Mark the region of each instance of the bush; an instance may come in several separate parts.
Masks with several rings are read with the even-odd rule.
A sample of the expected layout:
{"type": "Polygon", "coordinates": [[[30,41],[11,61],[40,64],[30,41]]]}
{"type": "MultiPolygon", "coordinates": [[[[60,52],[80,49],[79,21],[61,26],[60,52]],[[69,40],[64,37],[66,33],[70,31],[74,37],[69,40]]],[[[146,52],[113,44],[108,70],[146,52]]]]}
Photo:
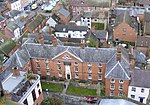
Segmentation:
{"type": "Polygon", "coordinates": [[[79,83],[86,83],[86,80],[80,80],[79,83]]]}

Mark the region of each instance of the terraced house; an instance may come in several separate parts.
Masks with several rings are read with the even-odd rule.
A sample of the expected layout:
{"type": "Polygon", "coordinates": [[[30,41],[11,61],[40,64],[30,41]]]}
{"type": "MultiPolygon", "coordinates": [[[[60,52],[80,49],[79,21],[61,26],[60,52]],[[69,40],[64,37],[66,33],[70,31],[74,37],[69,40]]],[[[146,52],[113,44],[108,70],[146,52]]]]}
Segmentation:
{"type": "Polygon", "coordinates": [[[128,86],[130,78],[130,62],[128,54],[128,52],[122,48],[95,48],[85,47],[84,43],[81,43],[82,47],[62,46],[58,45],[60,46],[55,45],[55,46],[43,44],[28,43],[26,42],[22,47],[20,51],[18,51],[11,56],[10,58],[4,65],[5,68],[9,67],[13,67],[15,66],[24,70],[38,74],[42,76],[52,77],[54,76],[57,78],[71,79],[80,80],[85,80],[90,81],[95,83],[102,82],[106,83],[106,94],[107,96],[111,95],[119,96],[123,95],[127,95],[128,86]]]}
{"type": "Polygon", "coordinates": [[[34,20],[30,22],[27,26],[27,30],[31,33],[35,33],[40,31],[39,30],[43,28],[46,24],[46,17],[45,17],[41,15],[37,15],[34,20]]]}

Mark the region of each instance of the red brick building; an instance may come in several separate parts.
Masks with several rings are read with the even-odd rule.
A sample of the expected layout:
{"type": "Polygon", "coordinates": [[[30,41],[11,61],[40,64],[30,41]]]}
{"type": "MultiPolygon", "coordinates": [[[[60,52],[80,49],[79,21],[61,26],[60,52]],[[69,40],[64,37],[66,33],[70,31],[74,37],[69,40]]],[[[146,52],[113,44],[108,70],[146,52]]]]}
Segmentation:
{"type": "Polygon", "coordinates": [[[115,21],[116,21],[113,33],[113,40],[116,41],[120,41],[131,42],[135,42],[138,34],[138,23],[136,19],[136,18],[129,16],[129,12],[124,12],[126,13],[123,13],[118,16],[117,16],[115,21]]]}
{"type": "Polygon", "coordinates": [[[78,80],[85,80],[90,81],[96,83],[101,82],[105,83],[106,87],[106,94],[107,96],[111,95],[112,91],[115,93],[112,95],[118,96],[127,95],[128,86],[130,78],[130,61],[128,56],[128,52],[127,52],[122,48],[118,49],[114,48],[96,48],[84,47],[84,44],[82,44],[82,48],[80,47],[57,46],[53,40],[53,42],[54,46],[48,45],[31,43],[27,43],[23,45],[21,50],[12,55],[10,58],[4,65],[6,67],[18,66],[20,68],[25,70],[29,70],[29,72],[31,72],[39,74],[42,76],[52,77],[54,76],[57,78],[71,79],[78,80]],[[115,90],[110,90],[110,84],[111,86],[110,80],[112,80],[113,78],[116,82],[114,83],[116,87],[115,90]]]}

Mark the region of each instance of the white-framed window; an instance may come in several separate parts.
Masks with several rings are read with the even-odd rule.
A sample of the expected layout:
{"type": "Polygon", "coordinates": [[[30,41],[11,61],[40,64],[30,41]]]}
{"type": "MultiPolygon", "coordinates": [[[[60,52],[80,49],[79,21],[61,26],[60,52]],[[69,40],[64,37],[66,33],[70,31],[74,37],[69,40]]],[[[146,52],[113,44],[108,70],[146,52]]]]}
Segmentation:
{"type": "Polygon", "coordinates": [[[98,63],[98,66],[99,68],[102,67],[101,63],[98,63]]]}
{"type": "Polygon", "coordinates": [[[100,75],[98,78],[98,80],[102,80],[102,76],[100,75]]]}
{"type": "Polygon", "coordinates": [[[132,87],[132,91],[136,92],[136,88],[134,87],[132,87]]]}
{"type": "Polygon", "coordinates": [[[118,96],[123,96],[123,92],[119,92],[118,96]]]}
{"type": "Polygon", "coordinates": [[[78,69],[78,67],[75,67],[74,71],[76,72],[80,71],[78,69]]]}
{"type": "Polygon", "coordinates": [[[110,82],[111,83],[115,83],[115,79],[111,79],[110,82]]]}
{"type": "Polygon", "coordinates": [[[110,96],[114,96],[114,92],[112,90],[110,93],[110,96]]]}
{"type": "Polygon", "coordinates": [[[45,63],[46,67],[46,69],[49,69],[49,64],[47,63],[45,63]]]}
{"type": "Polygon", "coordinates": [[[74,66],[78,66],[78,62],[76,62],[75,61],[74,66]]]}
{"type": "Polygon", "coordinates": [[[88,74],[88,79],[92,79],[92,75],[90,74],[88,74]]]}
{"type": "Polygon", "coordinates": [[[88,66],[88,73],[92,73],[92,67],[90,66],[88,66]]]}
{"type": "Polygon", "coordinates": [[[37,73],[40,74],[41,74],[40,68],[37,68],[37,73]]]}
{"type": "Polygon", "coordinates": [[[37,62],[39,62],[39,59],[34,60],[37,62]]]}
{"type": "Polygon", "coordinates": [[[36,62],[36,67],[39,68],[40,68],[40,66],[39,62],[36,62]]]}
{"type": "Polygon", "coordinates": [[[98,71],[98,74],[102,74],[102,70],[100,68],[98,71]]]}
{"type": "Polygon", "coordinates": [[[123,90],[123,85],[120,85],[119,88],[119,90],[123,90]]]}
{"type": "Polygon", "coordinates": [[[124,80],[119,80],[119,83],[122,84],[124,83],[124,80]]]}
{"type": "Polygon", "coordinates": [[[110,90],[115,90],[115,85],[113,84],[110,85],[110,90]]]}
{"type": "Polygon", "coordinates": [[[75,79],[78,79],[79,78],[78,74],[75,74],[75,79]]]}
{"type": "Polygon", "coordinates": [[[141,89],[141,93],[144,93],[144,89],[141,89]]]}

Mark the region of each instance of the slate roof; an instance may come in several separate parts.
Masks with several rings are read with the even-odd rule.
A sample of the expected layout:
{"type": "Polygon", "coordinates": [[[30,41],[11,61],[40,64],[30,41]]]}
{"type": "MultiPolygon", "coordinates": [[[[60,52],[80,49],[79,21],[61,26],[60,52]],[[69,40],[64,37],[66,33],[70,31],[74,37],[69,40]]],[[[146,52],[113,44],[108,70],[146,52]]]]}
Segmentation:
{"type": "Polygon", "coordinates": [[[10,17],[14,17],[20,14],[22,12],[17,10],[13,10],[9,12],[10,17]]]}
{"type": "Polygon", "coordinates": [[[62,8],[58,10],[58,14],[59,13],[65,16],[66,17],[68,17],[70,14],[71,13],[67,10],[63,8],[62,8]]]}
{"type": "Polygon", "coordinates": [[[150,4],[150,1],[148,0],[137,0],[136,3],[139,4],[144,4],[142,5],[150,4]]]}
{"type": "Polygon", "coordinates": [[[115,53],[107,63],[106,68],[106,73],[105,78],[113,78],[126,80],[130,80],[130,74],[129,70],[130,71],[129,56],[127,53],[127,51],[124,51],[127,49],[122,48],[121,53],[121,60],[119,61],[116,60],[117,56],[115,53]]]}
{"type": "Polygon", "coordinates": [[[136,46],[147,47],[149,47],[150,45],[150,37],[148,36],[138,36],[137,38],[137,42],[136,46]]]}
{"type": "Polygon", "coordinates": [[[41,15],[40,15],[36,16],[36,17],[33,21],[29,23],[28,27],[32,30],[33,30],[39,26],[44,19],[45,17],[41,15]]]}
{"type": "Polygon", "coordinates": [[[100,105],[138,105],[134,103],[123,99],[102,99],[99,104],[100,105]]]}
{"type": "Polygon", "coordinates": [[[6,28],[12,32],[19,27],[17,26],[19,25],[15,25],[17,24],[13,21],[12,21],[8,23],[6,28]]]}
{"type": "Polygon", "coordinates": [[[84,26],[78,26],[75,24],[70,24],[66,25],[62,24],[59,24],[55,26],[55,32],[62,32],[75,31],[87,31],[88,29],[88,27],[84,26]]]}
{"type": "Polygon", "coordinates": [[[97,30],[92,32],[96,37],[98,39],[103,40],[107,40],[108,36],[108,32],[104,30],[97,30]]]}
{"type": "Polygon", "coordinates": [[[22,20],[23,19],[19,18],[15,20],[15,24],[19,26],[17,27],[23,28],[27,22],[26,21],[22,21],[22,20]]]}
{"type": "Polygon", "coordinates": [[[150,88],[150,80],[149,82],[150,78],[150,71],[149,70],[145,70],[135,69],[133,73],[133,75],[131,81],[130,86],[135,86],[139,87],[150,88]]]}
{"type": "Polygon", "coordinates": [[[83,6],[88,7],[86,6],[92,7],[96,7],[94,6],[99,7],[109,7],[110,5],[109,4],[110,0],[93,0],[95,1],[91,0],[68,0],[69,4],[69,5],[74,6],[83,6]]]}
{"type": "Polygon", "coordinates": [[[136,60],[137,63],[146,64],[146,56],[143,51],[136,50],[135,52],[135,56],[136,60]]]}
{"type": "Polygon", "coordinates": [[[20,67],[24,66],[30,58],[45,58],[52,59],[59,54],[65,51],[72,53],[74,55],[80,59],[84,62],[99,62],[104,63],[108,62],[109,59],[113,56],[116,51],[116,49],[112,48],[101,48],[97,50],[94,48],[87,48],[83,49],[79,47],[75,47],[61,46],[54,47],[50,45],[46,45],[42,46],[39,44],[30,43],[26,43],[22,48],[22,50],[18,51],[9,58],[4,65],[5,66],[12,66],[16,65],[20,67]]]}
{"type": "Polygon", "coordinates": [[[125,12],[120,14],[120,15],[117,16],[115,22],[116,20],[115,26],[118,26],[120,23],[125,22],[126,23],[133,28],[138,32],[138,23],[135,17],[131,17],[129,14],[129,11],[125,11],[125,12]]]}
{"type": "Polygon", "coordinates": [[[0,22],[4,20],[6,19],[1,15],[0,16],[0,22]]]}

